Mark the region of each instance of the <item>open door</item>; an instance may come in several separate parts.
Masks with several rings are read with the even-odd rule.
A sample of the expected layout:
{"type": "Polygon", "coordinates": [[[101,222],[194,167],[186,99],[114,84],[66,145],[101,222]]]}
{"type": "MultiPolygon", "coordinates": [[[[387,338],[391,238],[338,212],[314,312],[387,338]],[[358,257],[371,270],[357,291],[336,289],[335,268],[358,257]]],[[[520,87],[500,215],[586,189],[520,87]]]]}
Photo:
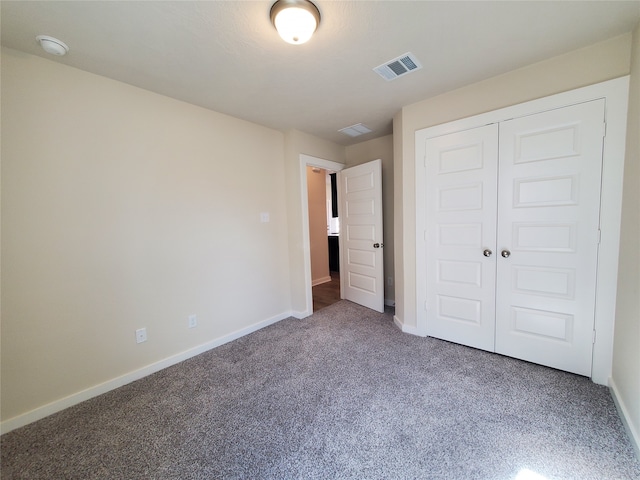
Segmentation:
{"type": "Polygon", "coordinates": [[[384,312],[383,232],[381,159],[339,171],[339,197],[341,224],[340,246],[341,274],[341,297],[379,312],[384,312]]]}

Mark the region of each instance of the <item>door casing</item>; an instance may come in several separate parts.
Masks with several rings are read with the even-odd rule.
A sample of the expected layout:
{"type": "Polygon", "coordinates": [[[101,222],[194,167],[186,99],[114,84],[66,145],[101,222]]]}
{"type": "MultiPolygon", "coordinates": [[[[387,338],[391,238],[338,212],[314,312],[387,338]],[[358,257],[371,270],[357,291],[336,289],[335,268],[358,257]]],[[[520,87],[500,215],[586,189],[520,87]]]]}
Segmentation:
{"type": "Polygon", "coordinates": [[[302,240],[304,263],[304,274],[306,305],[305,311],[296,313],[296,318],[305,318],[313,313],[313,302],[311,272],[311,259],[310,246],[309,225],[308,202],[307,166],[316,167],[331,171],[338,172],[345,168],[347,165],[304,154],[300,154],[299,158],[300,168],[300,180],[302,215],[302,230],[303,242],[302,240]]]}

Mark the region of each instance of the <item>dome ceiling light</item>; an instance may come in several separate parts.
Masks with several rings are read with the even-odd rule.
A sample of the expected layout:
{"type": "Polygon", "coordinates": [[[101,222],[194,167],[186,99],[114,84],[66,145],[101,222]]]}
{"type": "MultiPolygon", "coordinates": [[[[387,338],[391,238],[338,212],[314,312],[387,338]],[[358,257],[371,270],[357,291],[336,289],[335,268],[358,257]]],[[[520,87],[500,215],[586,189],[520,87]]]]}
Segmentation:
{"type": "Polygon", "coordinates": [[[63,56],[69,51],[69,47],[63,42],[53,37],[45,35],[38,35],[36,38],[37,41],[44,50],[48,53],[58,56],[63,56]]]}
{"type": "Polygon", "coordinates": [[[309,40],[317,28],[320,22],[320,13],[317,7],[313,3],[308,0],[278,0],[273,5],[270,12],[271,21],[283,40],[291,44],[303,44],[309,40]]]}

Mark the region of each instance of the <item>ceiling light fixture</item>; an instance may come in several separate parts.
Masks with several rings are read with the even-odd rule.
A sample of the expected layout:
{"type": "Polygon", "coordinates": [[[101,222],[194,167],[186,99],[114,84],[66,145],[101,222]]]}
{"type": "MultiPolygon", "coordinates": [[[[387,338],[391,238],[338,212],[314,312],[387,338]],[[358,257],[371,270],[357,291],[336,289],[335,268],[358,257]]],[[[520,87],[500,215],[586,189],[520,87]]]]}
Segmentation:
{"type": "Polygon", "coordinates": [[[288,43],[293,44],[303,44],[309,40],[317,28],[320,22],[320,13],[317,7],[313,3],[308,0],[278,0],[273,5],[270,12],[271,21],[282,39],[288,43]]]}
{"type": "Polygon", "coordinates": [[[65,55],[69,51],[69,47],[63,42],[53,37],[48,36],[44,35],[38,35],[36,38],[37,41],[46,52],[54,55],[61,56],[65,55]]]}

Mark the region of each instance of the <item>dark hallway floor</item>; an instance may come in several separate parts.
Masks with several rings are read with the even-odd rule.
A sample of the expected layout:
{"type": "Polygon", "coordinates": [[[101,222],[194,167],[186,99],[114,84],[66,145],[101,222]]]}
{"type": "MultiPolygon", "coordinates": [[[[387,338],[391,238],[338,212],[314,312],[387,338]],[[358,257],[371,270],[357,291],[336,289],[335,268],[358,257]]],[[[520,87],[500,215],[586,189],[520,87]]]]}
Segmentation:
{"type": "Polygon", "coordinates": [[[313,311],[315,312],[330,305],[339,301],[340,299],[340,276],[339,272],[334,272],[330,272],[332,280],[328,282],[312,287],[313,305],[313,311]]]}

